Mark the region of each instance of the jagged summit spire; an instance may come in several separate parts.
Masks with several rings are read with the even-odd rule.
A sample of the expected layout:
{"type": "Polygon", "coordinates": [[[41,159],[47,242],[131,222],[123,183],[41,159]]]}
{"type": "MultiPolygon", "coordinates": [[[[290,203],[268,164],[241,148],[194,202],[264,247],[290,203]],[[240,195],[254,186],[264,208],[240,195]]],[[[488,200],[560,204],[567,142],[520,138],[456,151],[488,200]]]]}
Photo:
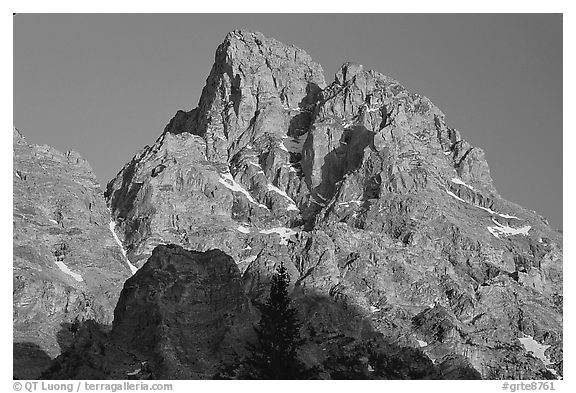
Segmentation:
{"type": "Polygon", "coordinates": [[[363,65],[353,62],[345,62],[340,68],[335,75],[335,81],[340,84],[343,84],[350,80],[354,77],[360,73],[364,71],[363,65]]]}
{"type": "Polygon", "coordinates": [[[186,114],[179,114],[169,127],[172,133],[190,132],[203,137],[207,144],[207,158],[225,163],[231,156],[229,150],[247,130],[258,133],[267,131],[255,129],[258,124],[270,123],[265,118],[273,118],[276,125],[285,121],[279,114],[287,109],[308,105],[320,90],[326,86],[322,67],[317,63],[303,50],[293,46],[286,45],[274,39],[265,37],[262,33],[235,30],[227,34],[223,42],[217,49],[214,63],[196,109],[186,114]]]}
{"type": "Polygon", "coordinates": [[[255,31],[251,31],[244,29],[234,29],[226,34],[224,41],[231,41],[237,39],[245,41],[247,40],[254,39],[267,40],[263,33],[255,31]]]}

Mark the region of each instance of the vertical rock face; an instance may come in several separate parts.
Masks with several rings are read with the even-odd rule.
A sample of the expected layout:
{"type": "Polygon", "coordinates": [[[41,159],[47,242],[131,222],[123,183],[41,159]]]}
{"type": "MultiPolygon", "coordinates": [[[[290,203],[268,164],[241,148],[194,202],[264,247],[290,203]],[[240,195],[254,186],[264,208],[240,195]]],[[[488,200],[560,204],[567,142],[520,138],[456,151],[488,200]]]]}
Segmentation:
{"type": "Polygon", "coordinates": [[[486,378],[551,378],[562,373],[562,234],[552,230],[541,216],[502,198],[495,189],[483,151],[463,140],[459,131],[449,127],[444,114],[425,97],[408,91],[397,81],[353,63],[345,63],[326,87],[321,68],[302,51],[254,33],[238,31],[229,34],[217,51],[216,60],[196,109],[177,113],[153,147],[145,147],[109,184],[105,194],[132,263],[141,267],[158,244],[174,243],[199,252],[217,247],[232,256],[240,268],[245,291],[254,303],[262,300],[275,265],[284,261],[293,279],[293,295],[299,303],[308,328],[326,335],[357,331],[366,324],[398,345],[416,347],[454,376],[454,364],[466,363],[486,378]],[[349,318],[322,306],[319,298],[354,309],[362,324],[352,325],[349,318]],[[527,336],[547,349],[539,358],[525,345],[527,336]]]}
{"type": "Polygon", "coordinates": [[[217,249],[203,253],[187,251],[178,246],[157,246],[152,256],[142,269],[126,282],[116,308],[112,336],[116,341],[124,344],[128,349],[156,362],[155,370],[157,377],[164,379],[173,378],[209,378],[217,373],[222,362],[235,354],[235,350],[242,350],[242,343],[238,338],[250,325],[242,321],[247,317],[248,303],[243,292],[240,273],[232,258],[217,249]]]}
{"type": "Polygon", "coordinates": [[[271,228],[293,222],[299,215],[298,202],[291,197],[307,198],[300,163],[302,149],[312,117],[316,96],[325,85],[322,69],[301,49],[286,46],[259,33],[236,31],[229,34],[217,50],[215,62],[197,108],[189,112],[178,111],[154,146],[144,148],[108,185],[106,197],[122,231],[130,260],[138,266],[145,262],[157,244],[170,242],[201,251],[217,247],[237,258],[241,253],[246,233],[237,231],[239,225],[271,228]]]}
{"type": "Polygon", "coordinates": [[[76,333],[71,348],[57,358],[43,377],[50,379],[211,379],[227,365],[235,364],[240,356],[245,353],[245,343],[253,334],[251,327],[255,320],[253,311],[243,290],[241,275],[233,258],[218,250],[200,252],[188,251],[176,245],[161,245],[156,247],[147,263],[125,282],[115,311],[112,330],[105,334],[90,321],[80,326],[76,333]]]}
{"type": "Polygon", "coordinates": [[[310,56],[300,49],[292,46],[289,47],[273,39],[266,38],[261,34],[242,31],[230,32],[217,50],[214,64],[201,97],[197,110],[188,113],[189,121],[184,123],[182,127],[175,127],[174,132],[190,132],[204,137],[207,142],[207,155],[210,160],[227,163],[230,155],[249,141],[267,132],[284,136],[281,132],[294,117],[294,113],[314,103],[316,94],[325,86],[322,68],[311,60],[310,56]]]}
{"type": "Polygon", "coordinates": [[[89,165],[75,151],[63,154],[48,146],[29,145],[18,131],[14,128],[13,219],[13,282],[14,376],[18,378],[37,378],[50,360],[66,348],[70,339],[68,328],[77,320],[92,319],[103,324],[111,324],[115,305],[123,282],[130,276],[130,271],[110,230],[110,216],[103,199],[101,190],[89,165]]]}

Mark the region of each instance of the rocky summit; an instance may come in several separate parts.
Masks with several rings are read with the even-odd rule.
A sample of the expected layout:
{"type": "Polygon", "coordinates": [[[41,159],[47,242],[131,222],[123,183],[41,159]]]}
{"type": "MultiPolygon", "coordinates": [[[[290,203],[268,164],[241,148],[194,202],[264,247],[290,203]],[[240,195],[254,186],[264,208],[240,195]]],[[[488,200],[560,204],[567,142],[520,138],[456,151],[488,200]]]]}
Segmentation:
{"type": "MultiPolygon", "coordinates": [[[[233,376],[245,353],[245,342],[253,338],[251,327],[258,318],[258,306],[266,300],[275,268],[282,263],[291,275],[291,296],[299,311],[305,343],[298,356],[322,378],[416,378],[553,379],[562,377],[562,233],[551,229],[544,217],[502,198],[495,188],[482,149],[470,145],[428,98],[406,90],[398,81],[355,63],[345,63],[327,84],[321,66],[302,50],[256,33],[234,30],[216,50],[215,61],[195,110],[178,111],[155,143],[134,156],[108,185],[104,194],[129,262],[141,270],[126,282],[115,311],[112,331],[100,335],[80,328],[82,340],[59,358],[49,377],[207,378],[233,376]],[[103,348],[81,371],[69,362],[94,345],[97,340],[103,348]],[[134,371],[122,368],[126,365],[147,364],[134,371]]],[[[125,267],[112,240],[118,261],[110,266],[110,258],[97,261],[109,272],[125,267]]]]}
{"type": "Polygon", "coordinates": [[[123,282],[131,275],[127,260],[123,257],[121,248],[110,231],[114,226],[102,195],[102,191],[88,163],[73,151],[63,154],[48,146],[30,145],[15,128],[13,134],[14,155],[13,160],[13,320],[14,342],[14,377],[21,379],[35,379],[49,364],[51,359],[55,357],[70,344],[75,325],[85,320],[93,320],[103,324],[111,324],[113,313],[123,282]]]}

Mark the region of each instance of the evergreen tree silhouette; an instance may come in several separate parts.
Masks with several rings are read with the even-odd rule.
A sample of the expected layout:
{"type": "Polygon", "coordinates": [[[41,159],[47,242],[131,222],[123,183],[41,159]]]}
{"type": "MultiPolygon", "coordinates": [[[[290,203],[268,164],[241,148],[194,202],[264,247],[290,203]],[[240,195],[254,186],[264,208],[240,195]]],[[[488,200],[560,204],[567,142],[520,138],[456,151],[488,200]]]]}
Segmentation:
{"type": "Polygon", "coordinates": [[[307,379],[310,375],[309,371],[297,357],[297,350],[304,343],[299,334],[301,325],[297,317],[297,310],[292,307],[288,291],[290,278],[285,267],[281,263],[272,279],[270,294],[266,302],[261,308],[261,319],[255,328],[257,339],[255,343],[249,343],[248,348],[251,353],[245,362],[245,378],[250,379],[307,379]]]}

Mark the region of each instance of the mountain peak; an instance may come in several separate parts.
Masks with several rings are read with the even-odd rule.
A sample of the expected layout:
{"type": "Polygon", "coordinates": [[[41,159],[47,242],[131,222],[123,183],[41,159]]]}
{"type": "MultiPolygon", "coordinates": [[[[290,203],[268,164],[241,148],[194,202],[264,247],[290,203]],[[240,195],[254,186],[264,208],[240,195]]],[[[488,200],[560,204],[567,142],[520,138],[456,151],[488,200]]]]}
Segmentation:
{"type": "Polygon", "coordinates": [[[229,41],[239,40],[244,41],[248,41],[252,40],[253,41],[257,39],[260,40],[267,40],[267,38],[260,32],[253,31],[249,31],[244,29],[236,29],[227,33],[225,37],[224,42],[229,41]]]}
{"type": "Polygon", "coordinates": [[[337,72],[335,76],[335,81],[340,84],[344,84],[354,78],[355,76],[364,71],[363,65],[353,62],[345,62],[340,68],[337,72]]]}
{"type": "MultiPolygon", "coordinates": [[[[233,258],[242,276],[243,291],[256,304],[263,302],[275,265],[284,264],[293,279],[293,299],[300,307],[308,332],[318,332],[320,345],[340,347],[328,337],[359,333],[364,325],[390,340],[421,352],[439,364],[450,358],[461,357],[485,378],[549,378],[549,361],[557,362],[553,369],[561,371],[562,331],[562,237],[537,215],[501,197],[496,191],[482,150],[467,143],[458,131],[450,127],[443,113],[428,98],[408,90],[398,82],[353,62],[345,63],[327,86],[321,69],[304,51],[258,34],[240,30],[229,33],[220,47],[196,109],[177,113],[156,143],[133,158],[109,184],[106,195],[130,261],[140,267],[154,260],[153,250],[160,244],[175,244],[188,250],[203,251],[218,248],[233,258]],[[524,352],[518,339],[528,337],[549,347],[546,364],[524,352]]],[[[150,281],[151,294],[159,283],[150,281]]],[[[162,308],[174,296],[158,305],[162,308]]],[[[197,347],[182,347],[195,352],[197,347]]]]}
{"type": "Polygon", "coordinates": [[[202,136],[206,140],[208,158],[220,162],[226,162],[234,151],[234,146],[242,137],[243,133],[257,123],[262,123],[263,117],[275,117],[275,122],[283,122],[278,113],[284,110],[310,104],[321,89],[326,85],[322,68],[319,64],[314,62],[306,52],[293,46],[287,46],[272,38],[266,38],[263,34],[239,30],[234,30],[228,34],[217,50],[214,64],[201,95],[197,108],[183,116],[179,113],[181,127],[170,127],[172,133],[189,132],[202,136]]]}

